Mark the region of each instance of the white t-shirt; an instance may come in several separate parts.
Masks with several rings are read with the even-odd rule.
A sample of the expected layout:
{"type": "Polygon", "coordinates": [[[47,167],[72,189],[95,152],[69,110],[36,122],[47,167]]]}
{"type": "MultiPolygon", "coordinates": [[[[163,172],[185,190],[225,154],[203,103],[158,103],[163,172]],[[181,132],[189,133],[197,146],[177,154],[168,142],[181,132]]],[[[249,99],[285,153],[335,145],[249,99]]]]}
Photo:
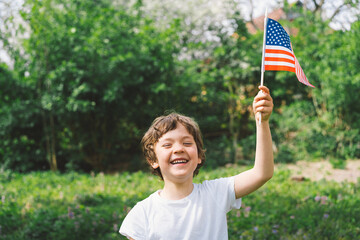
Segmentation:
{"type": "Polygon", "coordinates": [[[127,215],[122,224],[119,232],[126,237],[130,237],[136,240],[188,240],[213,240],[217,240],[228,239],[227,221],[226,214],[232,209],[241,207],[241,199],[236,200],[234,188],[234,177],[230,177],[207,181],[205,181],[201,184],[194,184],[194,188],[191,194],[184,198],[179,200],[167,200],[159,196],[159,191],[152,194],[144,200],[137,203],[127,215]]]}

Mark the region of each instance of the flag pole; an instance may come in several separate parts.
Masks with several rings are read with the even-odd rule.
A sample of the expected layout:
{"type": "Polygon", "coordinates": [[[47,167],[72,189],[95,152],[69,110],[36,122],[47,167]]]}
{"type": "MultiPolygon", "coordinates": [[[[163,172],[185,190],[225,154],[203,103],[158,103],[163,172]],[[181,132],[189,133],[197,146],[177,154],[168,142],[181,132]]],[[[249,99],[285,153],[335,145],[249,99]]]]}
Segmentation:
{"type": "MultiPolygon", "coordinates": [[[[263,86],[264,78],[264,74],[265,70],[264,63],[265,47],[266,38],[267,24],[267,6],[266,8],[264,20],[264,27],[263,42],[262,57],[261,74],[261,79],[260,86],[263,86]]],[[[259,121],[259,125],[261,125],[261,114],[260,112],[259,121]]]]}

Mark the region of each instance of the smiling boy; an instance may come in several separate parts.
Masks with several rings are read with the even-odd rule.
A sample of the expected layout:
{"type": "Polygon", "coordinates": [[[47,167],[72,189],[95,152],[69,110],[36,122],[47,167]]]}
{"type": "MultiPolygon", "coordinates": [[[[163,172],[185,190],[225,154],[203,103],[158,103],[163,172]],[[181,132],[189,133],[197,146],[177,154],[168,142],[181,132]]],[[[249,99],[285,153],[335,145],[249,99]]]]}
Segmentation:
{"type": "Polygon", "coordinates": [[[255,163],[253,168],[235,176],[206,181],[200,184],[194,184],[193,179],[205,161],[205,152],[199,127],[193,119],[176,113],[172,113],[166,116],[156,118],[142,139],[143,151],[146,158],[155,173],[163,179],[164,183],[163,189],[157,191],[144,200],[136,204],[125,218],[120,229],[120,233],[128,238],[137,240],[146,239],[176,239],[180,240],[191,239],[202,239],[206,240],[215,239],[228,239],[226,214],[232,209],[239,209],[241,205],[241,198],[258,189],[272,177],[274,169],[271,134],[269,124],[269,119],[274,105],[267,87],[259,86],[260,91],[254,99],[253,106],[257,127],[257,135],[255,163]],[[260,113],[262,118],[262,124],[258,122],[260,113]]]}

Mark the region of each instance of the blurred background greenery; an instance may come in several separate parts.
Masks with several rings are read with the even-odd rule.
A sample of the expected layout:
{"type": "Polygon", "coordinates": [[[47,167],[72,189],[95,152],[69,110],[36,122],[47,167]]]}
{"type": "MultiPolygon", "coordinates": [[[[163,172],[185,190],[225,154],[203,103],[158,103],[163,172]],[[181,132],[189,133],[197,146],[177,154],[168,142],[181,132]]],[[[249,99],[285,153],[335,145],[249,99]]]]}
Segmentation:
{"type": "MultiPolygon", "coordinates": [[[[205,140],[208,167],[222,166],[228,163],[246,163],[254,157],[255,125],[250,106],[260,81],[260,75],[263,27],[259,22],[263,17],[245,20],[242,1],[221,1],[221,5],[214,5],[217,1],[187,1],[180,3],[169,1],[108,1],[39,0],[25,2],[20,7],[11,9],[3,0],[1,38],[3,49],[9,56],[9,61],[2,61],[0,68],[0,168],[23,172],[37,170],[70,171],[106,171],[137,170],[145,166],[138,143],[153,119],[170,109],[194,117],[200,124],[205,140]]],[[[360,157],[360,103],[360,92],[359,1],[344,1],[341,5],[328,8],[329,1],[313,1],[289,3],[285,1],[279,1],[270,8],[270,16],[279,21],[289,32],[296,55],[309,80],[317,88],[313,89],[300,84],[292,72],[265,72],[265,83],[271,90],[276,105],[271,122],[277,163],[324,158],[354,159],[360,157]],[[337,29],[329,27],[340,14],[352,15],[353,19],[337,29]]],[[[251,18],[254,7],[245,11],[251,18]]]]}

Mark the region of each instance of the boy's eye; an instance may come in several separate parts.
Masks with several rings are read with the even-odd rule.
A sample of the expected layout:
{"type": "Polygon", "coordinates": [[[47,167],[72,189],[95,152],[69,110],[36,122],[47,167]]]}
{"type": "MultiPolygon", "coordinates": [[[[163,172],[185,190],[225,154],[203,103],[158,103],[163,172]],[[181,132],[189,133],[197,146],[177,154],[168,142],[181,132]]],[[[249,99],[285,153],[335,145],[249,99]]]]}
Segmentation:
{"type": "Polygon", "coordinates": [[[185,142],[184,145],[187,146],[191,146],[192,144],[192,142],[185,142]]]}
{"type": "Polygon", "coordinates": [[[170,147],[172,145],[168,143],[167,144],[163,144],[163,147],[167,148],[165,147],[170,147]]]}

